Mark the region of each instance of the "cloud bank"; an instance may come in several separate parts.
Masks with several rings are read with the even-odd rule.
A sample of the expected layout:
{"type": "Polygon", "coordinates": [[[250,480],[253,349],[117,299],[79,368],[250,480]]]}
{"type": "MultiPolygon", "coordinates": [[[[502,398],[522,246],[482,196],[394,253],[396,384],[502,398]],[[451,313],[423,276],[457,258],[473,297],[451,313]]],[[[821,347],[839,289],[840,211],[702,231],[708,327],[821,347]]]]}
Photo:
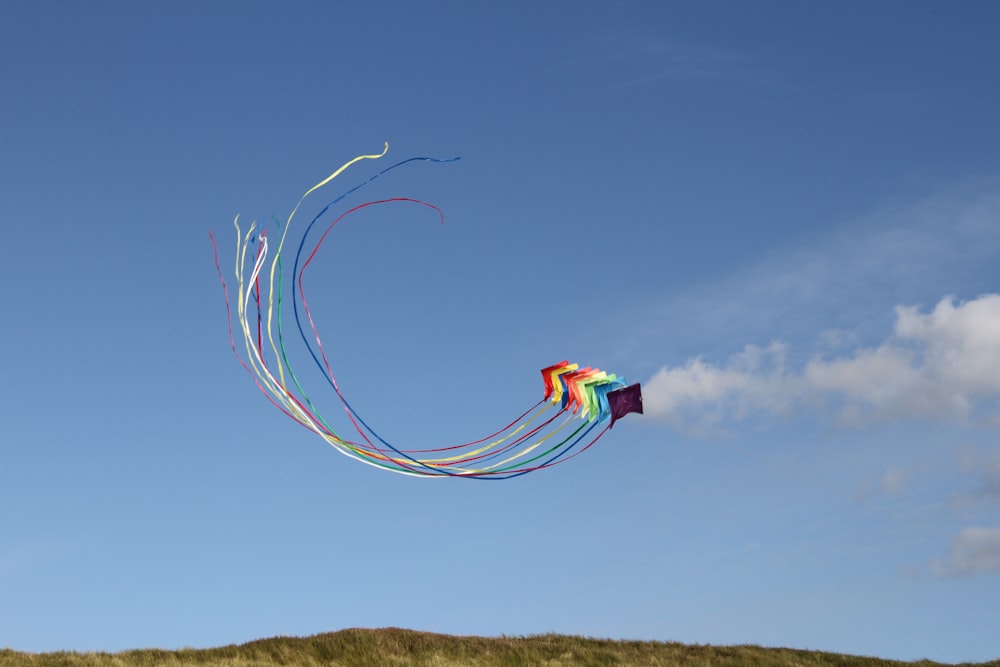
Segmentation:
{"type": "Polygon", "coordinates": [[[1000,294],[989,294],[958,304],[952,297],[944,298],[927,314],[915,306],[897,306],[893,331],[880,345],[854,348],[833,358],[819,352],[798,368],[787,368],[787,345],[777,341],[765,347],[749,345],[720,365],[696,357],[677,367],[663,367],[644,384],[644,407],[647,415],[684,428],[702,429],[759,415],[793,415],[806,411],[831,414],[841,424],[857,425],[870,422],[909,419],[941,419],[959,422],[978,420],[1000,424],[1000,294]]]}

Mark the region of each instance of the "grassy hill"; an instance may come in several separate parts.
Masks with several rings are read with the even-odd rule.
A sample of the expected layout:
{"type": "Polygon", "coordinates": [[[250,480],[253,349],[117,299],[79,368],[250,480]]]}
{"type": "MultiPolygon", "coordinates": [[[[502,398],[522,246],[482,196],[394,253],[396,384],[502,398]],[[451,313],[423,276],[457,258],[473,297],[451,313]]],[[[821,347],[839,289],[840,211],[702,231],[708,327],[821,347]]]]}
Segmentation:
{"type": "MultiPolygon", "coordinates": [[[[87,653],[61,652],[33,654],[0,649],[0,667],[133,667],[159,665],[216,665],[230,667],[269,667],[277,665],[356,667],[518,667],[527,665],[552,667],[628,665],[666,667],[696,666],[701,667],[895,667],[910,666],[929,667],[940,664],[928,661],[902,662],[813,651],[751,646],[700,646],[658,642],[604,640],[551,634],[525,637],[461,637],[389,628],[380,630],[352,629],[301,638],[279,637],[217,648],[172,651],[148,649],[111,653],[87,653]]],[[[1000,667],[1000,660],[980,664],[984,667],[1000,667]]]]}

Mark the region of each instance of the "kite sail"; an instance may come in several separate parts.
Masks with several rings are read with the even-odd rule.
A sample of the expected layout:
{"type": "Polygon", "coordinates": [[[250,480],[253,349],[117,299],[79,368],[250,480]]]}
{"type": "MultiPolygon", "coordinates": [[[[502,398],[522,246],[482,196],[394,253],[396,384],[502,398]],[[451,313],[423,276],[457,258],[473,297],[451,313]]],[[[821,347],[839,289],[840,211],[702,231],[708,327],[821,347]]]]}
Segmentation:
{"type": "Polygon", "coordinates": [[[313,432],[344,455],[382,469],[411,476],[507,479],[566,462],[591,447],[621,418],[632,412],[642,413],[641,387],[613,374],[563,360],[542,370],[544,397],[501,429],[469,442],[426,449],[409,449],[391,444],[378,434],[349,403],[336,379],[308,305],[304,276],[330,232],[338,223],[365,207],[405,203],[430,208],[443,220],[443,214],[437,206],[420,200],[402,197],[369,201],[352,206],[331,221],[308,252],[306,244],[311,231],[329,210],[387,172],[413,162],[443,163],[458,160],[417,157],[393,164],[340,195],[324,207],[302,231],[292,263],[292,308],[297,331],[309,354],[339,400],[357,436],[343,437],[319,411],[289,363],[287,332],[282,322],[287,310],[282,299],[287,262],[284,255],[294,217],[306,198],[335,179],[357,162],[385,157],[388,143],[380,154],[357,156],[305,192],[281,227],[276,243],[255,221],[244,230],[236,216],[235,307],[238,332],[234,333],[229,289],[221,269],[215,236],[210,232],[228,316],[230,343],[235,356],[270,402],[288,417],[313,432]]]}

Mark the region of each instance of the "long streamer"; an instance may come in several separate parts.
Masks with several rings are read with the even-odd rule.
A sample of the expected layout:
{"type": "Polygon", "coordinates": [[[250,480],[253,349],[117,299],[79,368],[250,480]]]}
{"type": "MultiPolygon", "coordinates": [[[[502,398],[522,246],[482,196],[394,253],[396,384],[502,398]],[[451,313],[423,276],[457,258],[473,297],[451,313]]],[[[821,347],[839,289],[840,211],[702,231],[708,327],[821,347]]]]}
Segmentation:
{"type": "Polygon", "coordinates": [[[415,157],[393,164],[349,189],[325,205],[305,227],[299,239],[293,263],[291,284],[294,319],[300,338],[313,361],[342,406],[347,421],[357,433],[357,439],[344,439],[321,413],[290,363],[283,327],[284,248],[295,217],[305,200],[361,161],[380,159],[388,153],[388,142],[381,153],[356,156],[304,192],[280,229],[280,236],[273,249],[266,229],[259,231],[255,221],[244,232],[237,216],[233,222],[236,233],[234,278],[235,300],[231,302],[214,234],[210,233],[216,267],[223,290],[232,352],[265,397],[287,417],[316,434],[343,455],[382,470],[418,477],[457,477],[488,480],[509,479],[566,462],[586,451],[605,435],[617,420],[631,412],[642,412],[641,391],[639,384],[628,385],[622,377],[564,361],[542,370],[544,397],[504,426],[478,438],[459,444],[436,444],[419,448],[395,446],[380,435],[351,405],[336,378],[306,296],[306,273],[336,225],[361,210],[373,206],[415,206],[433,210],[444,223],[444,213],[434,204],[407,197],[395,197],[357,203],[333,219],[319,235],[310,252],[306,253],[307,240],[316,225],[332,208],[388,172],[402,166],[419,162],[442,164],[459,160],[415,157]],[[231,303],[235,302],[237,328],[233,328],[231,303]],[[242,340],[243,355],[236,342],[236,331],[242,340]]]}

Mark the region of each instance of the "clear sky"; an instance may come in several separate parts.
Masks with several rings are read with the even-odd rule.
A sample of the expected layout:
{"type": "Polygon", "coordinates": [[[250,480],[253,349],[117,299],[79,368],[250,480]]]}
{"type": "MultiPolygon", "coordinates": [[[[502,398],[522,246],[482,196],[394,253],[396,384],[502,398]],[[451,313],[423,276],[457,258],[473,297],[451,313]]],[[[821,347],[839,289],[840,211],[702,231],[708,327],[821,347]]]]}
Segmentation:
{"type": "MultiPolygon", "coordinates": [[[[0,410],[0,645],[26,651],[199,647],[363,626],[488,635],[557,632],[603,637],[800,647],[902,659],[982,660],[1000,657],[1000,119],[1000,4],[993,2],[381,2],[8,2],[0,4],[0,195],[4,216],[0,410]],[[218,234],[224,267],[233,261],[232,218],[284,218],[305,189],[357,154],[379,152],[388,140],[392,162],[419,155],[464,158],[448,165],[418,164],[373,183],[369,195],[418,197],[443,207],[445,225],[411,209],[358,218],[334,232],[309,293],[346,393],[363,415],[395,440],[417,448],[481,435],[542,396],[539,369],[566,357],[644,382],[646,415],[627,417],[591,451],[563,466],[503,482],[406,478],[352,462],[282,416],[260,395],[231,353],[208,229],[218,234]]],[[[362,163],[329,188],[327,200],[378,170],[362,163]]]]}

